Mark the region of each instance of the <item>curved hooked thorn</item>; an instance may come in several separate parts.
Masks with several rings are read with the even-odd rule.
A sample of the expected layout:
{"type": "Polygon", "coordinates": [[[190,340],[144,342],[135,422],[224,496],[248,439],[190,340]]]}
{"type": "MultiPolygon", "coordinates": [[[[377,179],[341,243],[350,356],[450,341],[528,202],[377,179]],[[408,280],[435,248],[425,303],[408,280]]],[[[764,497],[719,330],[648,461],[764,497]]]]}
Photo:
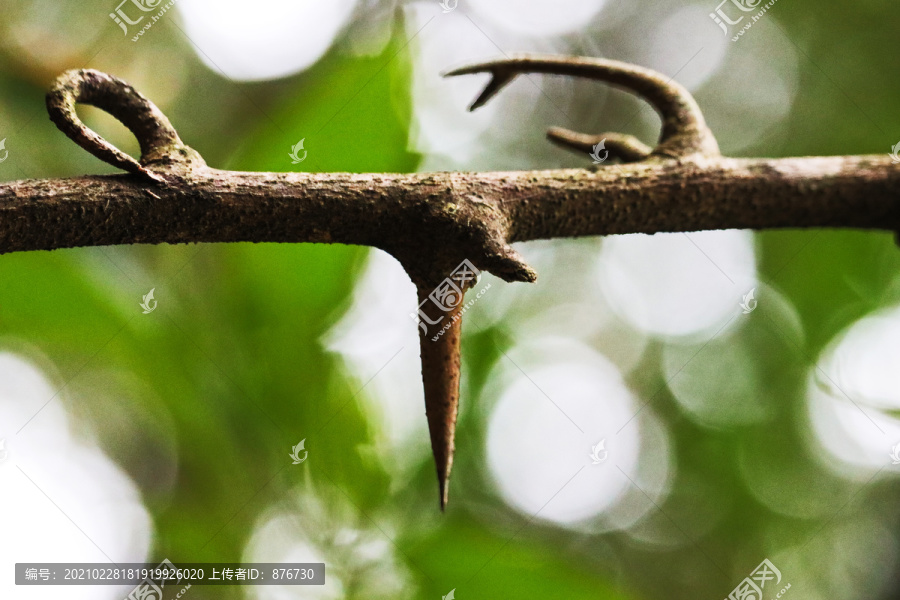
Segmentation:
{"type": "Polygon", "coordinates": [[[652,70],[622,62],[598,58],[519,55],[506,59],[473,64],[450,71],[444,76],[452,76],[488,72],[493,78],[471,106],[470,111],[482,105],[520,73],[538,73],[577,76],[603,81],[637,94],[653,105],[661,116],[663,125],[658,145],[650,154],[677,159],[693,155],[719,156],[719,149],[714,137],[706,125],[699,107],[687,89],[670,78],[652,70]]]}
{"type": "Polygon", "coordinates": [[[124,81],[102,72],[90,69],[66,71],[56,79],[46,98],[47,107],[50,118],[58,128],[77,144],[98,158],[130,173],[146,177],[157,182],[165,181],[160,175],[147,169],[146,164],[155,163],[162,167],[175,164],[184,167],[200,167],[205,165],[200,155],[183,143],[165,115],[149,100],[124,81]],[[141,150],[141,158],[139,162],[109,143],[80,120],[75,109],[75,103],[91,104],[107,112],[124,124],[137,137],[141,150]]]}
{"type": "Polygon", "coordinates": [[[581,133],[559,127],[553,127],[547,130],[547,137],[550,141],[570,150],[590,154],[598,143],[604,143],[604,147],[609,153],[609,158],[619,158],[623,163],[637,162],[646,158],[651,154],[653,149],[642,142],[634,136],[612,132],[593,135],[581,133]]]}

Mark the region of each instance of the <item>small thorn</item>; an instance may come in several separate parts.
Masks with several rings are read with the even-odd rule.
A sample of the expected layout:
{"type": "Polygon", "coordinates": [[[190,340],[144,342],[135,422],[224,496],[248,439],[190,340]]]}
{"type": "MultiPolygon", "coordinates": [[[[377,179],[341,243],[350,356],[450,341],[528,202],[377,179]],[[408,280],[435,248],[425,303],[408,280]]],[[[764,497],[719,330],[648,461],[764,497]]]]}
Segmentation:
{"type": "Polygon", "coordinates": [[[139,174],[144,176],[157,183],[165,184],[166,182],[162,177],[148,170],[145,167],[141,166],[137,169],[135,174],[139,174]]]}
{"type": "Polygon", "coordinates": [[[492,97],[515,78],[517,73],[501,69],[486,67],[483,65],[473,65],[470,67],[465,67],[453,70],[444,74],[444,76],[455,76],[474,73],[487,72],[491,74],[491,79],[486,86],[475,100],[468,108],[469,111],[473,111],[487,103],[492,97]]]}
{"type": "Polygon", "coordinates": [[[565,148],[579,152],[585,152],[590,153],[594,144],[599,140],[595,141],[595,136],[588,134],[581,133],[561,127],[552,127],[546,131],[546,137],[552,142],[565,148]]]}
{"type": "Polygon", "coordinates": [[[483,259],[485,267],[488,271],[507,282],[517,282],[532,283],[537,280],[537,272],[527,264],[522,256],[513,248],[507,244],[503,244],[499,251],[483,259]]]}
{"type": "Polygon", "coordinates": [[[633,136],[614,132],[608,132],[594,135],[582,133],[559,127],[549,128],[546,135],[550,141],[567,149],[577,152],[590,154],[596,144],[603,142],[609,153],[610,158],[616,158],[625,163],[632,163],[646,159],[654,150],[633,136]]]}

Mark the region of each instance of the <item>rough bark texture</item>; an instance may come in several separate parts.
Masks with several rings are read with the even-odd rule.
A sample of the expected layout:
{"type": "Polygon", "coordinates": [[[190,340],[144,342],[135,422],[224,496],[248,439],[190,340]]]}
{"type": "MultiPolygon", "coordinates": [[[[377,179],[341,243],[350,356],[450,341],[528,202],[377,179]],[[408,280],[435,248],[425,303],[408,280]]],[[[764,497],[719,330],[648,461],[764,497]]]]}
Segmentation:
{"type": "MultiPolygon", "coordinates": [[[[600,59],[516,56],[511,59],[468,66],[448,75],[488,72],[493,78],[471,108],[481,105],[521,72],[535,72],[590,77],[623,87],[649,101],[662,116],[663,130],[655,149],[619,132],[594,135],[555,128],[547,132],[550,140],[579,152],[602,151],[626,164],[583,169],[480,173],[364,174],[247,173],[210,169],[196,152],[184,144],[161,111],[126,83],[96,70],[69,71],[60,77],[47,97],[51,119],[79,145],[101,159],[128,171],[127,175],[18,181],[0,184],[0,253],[115,244],[211,242],[303,242],[357,244],[382,248],[403,264],[423,301],[465,259],[507,281],[533,281],[537,275],[508,244],[528,240],[596,235],[738,228],[756,229],[826,227],[900,231],[900,168],[887,155],[774,159],[735,159],[722,157],[695,101],[684,88],[661,75],[633,65],[600,59]],[[76,102],[97,105],[120,119],[139,139],[142,155],[139,162],[109,144],[77,119],[76,102]]],[[[462,294],[458,305],[442,313],[423,306],[429,324],[420,323],[426,409],[438,474],[441,506],[446,503],[458,401],[462,294]],[[452,321],[451,328],[433,342],[438,317],[452,321]]]]}
{"type": "Polygon", "coordinates": [[[113,244],[251,241],[336,243],[370,245],[390,251],[429,253],[447,245],[492,271],[486,248],[493,234],[501,231],[509,242],[579,236],[736,228],[764,229],[824,227],[900,231],[900,168],[885,155],[772,159],[712,159],[617,165],[590,171],[579,169],[484,173],[362,174],[248,173],[205,169],[162,186],[126,175],[0,182],[0,253],[113,244]]]}
{"type": "Polygon", "coordinates": [[[461,330],[461,312],[463,304],[460,300],[450,311],[443,312],[428,297],[434,287],[420,283],[417,287],[420,306],[424,314],[420,324],[420,347],[424,389],[426,401],[426,414],[438,478],[440,504],[442,511],[448,502],[449,478],[453,460],[455,434],[459,397],[461,330]],[[442,331],[446,324],[448,329],[442,331]]]}

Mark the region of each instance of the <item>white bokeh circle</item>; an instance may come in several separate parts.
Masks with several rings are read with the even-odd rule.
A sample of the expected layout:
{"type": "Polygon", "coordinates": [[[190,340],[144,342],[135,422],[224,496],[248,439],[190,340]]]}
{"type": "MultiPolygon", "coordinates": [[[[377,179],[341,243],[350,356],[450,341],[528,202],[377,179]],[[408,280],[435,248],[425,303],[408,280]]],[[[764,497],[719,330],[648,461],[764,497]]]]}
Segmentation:
{"type": "Polygon", "coordinates": [[[234,0],[179,0],[176,5],[183,19],[185,31],[193,44],[198,57],[212,69],[236,80],[261,80],[284,77],[303,70],[318,61],[332,45],[340,31],[350,19],[359,0],[331,0],[324,2],[281,0],[256,0],[251,4],[234,0]]]}
{"type": "Polygon", "coordinates": [[[829,456],[840,459],[838,465],[828,459],[822,461],[845,474],[852,472],[861,478],[858,467],[877,469],[884,467],[900,473],[900,465],[894,465],[890,454],[900,442],[900,419],[896,415],[900,405],[900,307],[893,307],[862,318],[850,326],[831,343],[822,354],[817,367],[811,371],[807,388],[808,408],[817,456],[823,451],[829,456]]]}
{"type": "Polygon", "coordinates": [[[560,524],[577,526],[611,508],[632,484],[627,475],[636,473],[641,435],[639,426],[622,427],[638,412],[639,406],[613,364],[581,342],[560,338],[542,338],[529,346],[508,351],[491,376],[493,380],[486,388],[486,396],[499,396],[490,414],[487,438],[487,463],[502,497],[511,505],[524,513],[560,524]],[[606,460],[597,465],[591,457],[592,449],[603,439],[606,460]]]}
{"type": "MultiPolygon", "coordinates": [[[[10,352],[1,352],[0,357],[0,439],[5,443],[0,457],[0,530],[4,543],[0,543],[0,561],[9,566],[17,562],[145,562],[150,546],[152,523],[138,489],[120,467],[104,454],[94,441],[75,436],[57,390],[34,364],[10,352]]],[[[63,595],[74,600],[120,600],[134,586],[69,586],[63,595]]],[[[5,597],[25,597],[9,568],[0,573],[0,589],[5,597]]],[[[59,598],[59,589],[54,586],[28,587],[28,599],[59,598]]]]}
{"type": "Polygon", "coordinates": [[[723,230],[686,233],[666,233],[649,236],[638,234],[613,236],[606,239],[600,254],[598,272],[604,293],[614,311],[637,329],[660,336],[692,336],[715,331],[732,320],[744,294],[756,286],[756,264],[752,233],[738,230],[723,230]]]}
{"type": "Polygon", "coordinates": [[[557,0],[553,2],[546,2],[539,0],[466,0],[466,5],[478,17],[484,17],[497,26],[520,34],[538,36],[548,36],[564,34],[579,30],[596,17],[606,4],[606,0],[557,0]]]}

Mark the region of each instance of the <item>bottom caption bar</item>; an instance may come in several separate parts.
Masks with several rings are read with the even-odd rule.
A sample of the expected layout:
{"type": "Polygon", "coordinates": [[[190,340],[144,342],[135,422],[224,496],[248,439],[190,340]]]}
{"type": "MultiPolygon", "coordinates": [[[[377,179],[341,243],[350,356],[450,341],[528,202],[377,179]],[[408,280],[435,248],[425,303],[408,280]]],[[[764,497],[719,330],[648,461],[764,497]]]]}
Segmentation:
{"type": "Polygon", "coordinates": [[[325,563],[184,563],[176,565],[167,559],[159,563],[15,563],[15,585],[134,585],[139,593],[136,598],[163,598],[163,589],[180,586],[201,585],[325,585],[325,563]]]}

